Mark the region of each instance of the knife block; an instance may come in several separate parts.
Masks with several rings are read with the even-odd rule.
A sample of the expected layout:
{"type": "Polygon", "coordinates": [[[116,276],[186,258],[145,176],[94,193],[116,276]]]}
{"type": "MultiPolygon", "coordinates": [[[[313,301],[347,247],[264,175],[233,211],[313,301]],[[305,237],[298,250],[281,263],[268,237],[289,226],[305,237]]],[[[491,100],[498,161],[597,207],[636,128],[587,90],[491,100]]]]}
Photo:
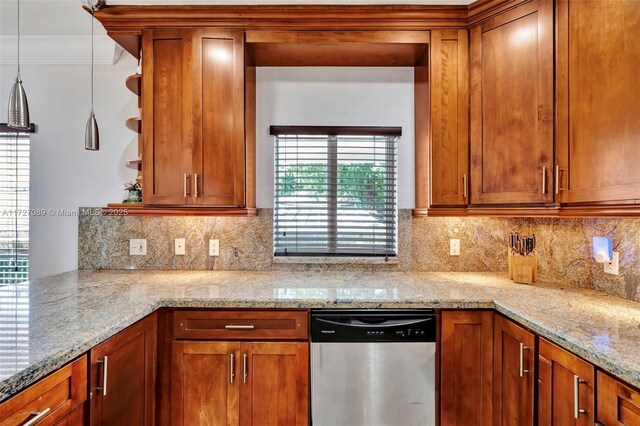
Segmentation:
{"type": "Polygon", "coordinates": [[[528,284],[533,284],[537,279],[537,269],[538,259],[536,251],[530,257],[512,253],[510,249],[508,252],[508,275],[510,279],[517,283],[528,284]]]}

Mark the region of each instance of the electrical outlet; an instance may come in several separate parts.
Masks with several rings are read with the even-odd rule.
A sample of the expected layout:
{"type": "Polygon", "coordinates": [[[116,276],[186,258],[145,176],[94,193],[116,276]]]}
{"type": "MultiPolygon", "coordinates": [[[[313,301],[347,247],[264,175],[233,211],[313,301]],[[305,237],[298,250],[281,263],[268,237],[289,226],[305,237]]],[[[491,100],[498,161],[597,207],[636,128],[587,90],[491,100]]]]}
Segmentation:
{"type": "Polygon", "coordinates": [[[135,256],[145,256],[147,253],[147,243],[146,239],[130,239],[129,250],[130,255],[135,256]]]}
{"type": "Polygon", "coordinates": [[[460,239],[450,239],[450,256],[460,256],[460,239]]]}
{"type": "Polygon", "coordinates": [[[220,250],[219,244],[219,240],[217,239],[210,239],[209,242],[209,256],[219,256],[219,248],[220,250]]]}
{"type": "Polygon", "coordinates": [[[175,244],[174,251],[175,255],[180,256],[186,255],[185,254],[185,248],[186,242],[185,238],[178,238],[176,239],[175,240],[175,244]]]}
{"type": "Polygon", "coordinates": [[[604,272],[609,274],[618,275],[619,275],[619,252],[614,251],[612,260],[609,262],[604,262],[604,272]]]}

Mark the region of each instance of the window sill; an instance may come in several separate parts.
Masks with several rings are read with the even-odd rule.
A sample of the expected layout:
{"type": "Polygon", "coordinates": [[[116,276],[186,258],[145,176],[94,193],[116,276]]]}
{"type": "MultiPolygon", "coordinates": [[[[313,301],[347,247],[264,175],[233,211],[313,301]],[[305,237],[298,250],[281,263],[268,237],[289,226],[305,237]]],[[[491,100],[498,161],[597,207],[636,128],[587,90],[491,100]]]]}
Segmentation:
{"type": "Polygon", "coordinates": [[[397,256],[387,258],[381,257],[368,257],[346,256],[273,256],[273,263],[280,264],[344,264],[373,265],[380,264],[393,265],[399,263],[397,256]]]}

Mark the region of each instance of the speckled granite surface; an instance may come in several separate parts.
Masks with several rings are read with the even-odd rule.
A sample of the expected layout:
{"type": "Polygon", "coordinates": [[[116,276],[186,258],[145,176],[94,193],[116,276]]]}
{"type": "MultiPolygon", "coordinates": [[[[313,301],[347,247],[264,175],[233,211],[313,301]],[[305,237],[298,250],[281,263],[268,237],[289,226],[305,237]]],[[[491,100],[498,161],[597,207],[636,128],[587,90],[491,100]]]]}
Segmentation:
{"type": "Polygon", "coordinates": [[[331,272],[283,272],[141,271],[85,271],[66,273],[19,285],[0,287],[0,315],[3,319],[2,347],[3,363],[0,372],[0,401],[15,393],[160,307],[280,307],[284,308],[343,307],[377,308],[382,307],[493,308],[636,386],[640,385],[640,304],[594,291],[542,281],[534,286],[514,284],[501,273],[428,273],[345,271],[331,272]]]}
{"type": "Polygon", "coordinates": [[[242,270],[335,271],[339,270],[428,271],[507,271],[506,247],[509,233],[536,234],[538,243],[539,272],[555,280],[569,282],[581,287],[591,288],[640,302],[640,219],[496,218],[412,218],[410,209],[399,209],[398,240],[398,257],[395,263],[379,264],[343,263],[316,263],[298,264],[274,262],[272,254],[272,209],[261,209],[258,217],[246,218],[186,217],[117,217],[79,216],[79,269],[129,269],[242,270]],[[602,266],[591,258],[591,241],[593,236],[608,236],[614,239],[615,249],[621,252],[619,276],[605,275],[602,266]],[[149,255],[142,257],[128,255],[128,242],[129,238],[147,238],[149,255]],[[208,257],[206,247],[210,238],[220,239],[221,256],[217,258],[208,257]],[[187,238],[186,256],[173,256],[174,238],[187,238]],[[449,257],[449,238],[459,238],[461,242],[461,257],[449,257]]]}

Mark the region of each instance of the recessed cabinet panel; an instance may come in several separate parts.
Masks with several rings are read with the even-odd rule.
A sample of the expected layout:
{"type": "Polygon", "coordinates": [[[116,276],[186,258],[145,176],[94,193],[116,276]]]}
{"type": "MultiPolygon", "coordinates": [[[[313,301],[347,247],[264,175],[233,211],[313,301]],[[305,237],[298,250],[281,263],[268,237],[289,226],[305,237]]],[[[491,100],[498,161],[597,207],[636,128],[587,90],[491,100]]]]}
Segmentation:
{"type": "Polygon", "coordinates": [[[640,1],[598,0],[594,1],[557,1],[558,41],[557,72],[558,111],[557,128],[559,166],[565,170],[561,175],[561,202],[569,203],[636,200],[640,198],[640,153],[638,136],[640,132],[640,79],[637,72],[640,67],[640,44],[637,37],[640,32],[640,1]]]}
{"type": "Polygon", "coordinates": [[[471,29],[471,142],[472,204],[539,204],[552,202],[553,128],[553,2],[540,0],[525,4],[488,20],[471,29]]]}

